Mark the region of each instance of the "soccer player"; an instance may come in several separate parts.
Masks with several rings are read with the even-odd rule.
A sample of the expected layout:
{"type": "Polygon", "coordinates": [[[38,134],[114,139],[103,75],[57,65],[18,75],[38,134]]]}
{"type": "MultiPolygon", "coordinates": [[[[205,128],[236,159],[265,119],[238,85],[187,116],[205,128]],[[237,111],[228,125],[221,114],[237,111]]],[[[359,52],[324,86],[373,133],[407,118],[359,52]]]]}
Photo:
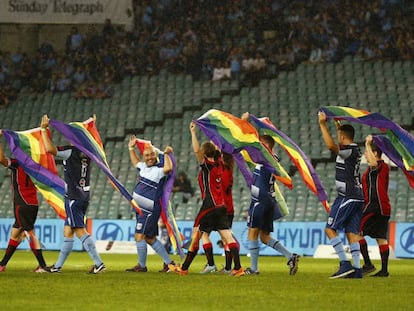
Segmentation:
{"type": "Polygon", "coordinates": [[[158,223],[161,213],[161,207],[160,200],[168,174],[172,171],[173,165],[169,155],[174,150],[169,146],[166,147],[164,153],[164,166],[158,166],[158,160],[156,151],[153,146],[149,146],[144,149],[142,162],[135,151],[136,139],[135,135],[131,135],[128,144],[130,159],[133,167],[137,169],[139,180],[134,190],[133,197],[141,209],[143,214],[136,213],[136,225],[135,236],[138,259],[138,264],[130,269],[126,269],[127,272],[148,272],[146,264],[147,254],[147,243],[151,246],[156,253],[160,255],[164,262],[163,269],[159,272],[169,272],[168,265],[174,263],[171,259],[164,245],[157,239],[158,233],[158,223]]]}
{"type": "Polygon", "coordinates": [[[226,209],[224,205],[224,201],[222,185],[221,181],[223,172],[223,165],[221,156],[216,155],[218,151],[213,143],[209,142],[204,142],[200,148],[196,133],[196,126],[194,122],[190,122],[190,129],[192,140],[192,147],[201,168],[198,177],[198,182],[200,187],[202,198],[202,204],[194,223],[191,242],[184,262],[181,267],[170,265],[170,270],[183,275],[188,274],[188,270],[199,249],[199,242],[200,238],[203,233],[209,234],[214,230],[218,231],[221,238],[226,245],[227,243],[234,262],[234,268],[229,275],[236,276],[240,276],[245,272],[240,264],[239,250],[230,230],[226,215],[226,209]]]}
{"type": "Polygon", "coordinates": [[[364,201],[359,171],[361,156],[361,152],[358,146],[354,141],[355,130],[351,125],[347,124],[341,125],[336,122],[338,145],[333,139],[328,129],[326,122],[326,115],[323,111],[319,111],[318,116],[319,123],[323,139],[325,144],[328,149],[337,155],[336,160],[336,187],[338,195],[331,208],[325,228],[325,232],[337,254],[340,261],[340,265],[339,270],[329,277],[333,279],[342,277],[362,278],[362,270],[360,264],[359,226],[361,221],[363,205],[364,201]],[[347,258],[342,241],[337,232],[340,229],[344,229],[349,243],[353,262],[353,266],[347,258]]]}
{"type": "MultiPolygon", "coordinates": [[[[245,270],[244,275],[255,275],[259,274],[258,264],[259,252],[259,243],[258,239],[260,235],[261,242],[279,252],[287,258],[287,264],[290,271],[290,275],[295,275],[298,269],[299,256],[295,253],[291,253],[280,241],[270,236],[270,233],[274,231],[273,222],[275,218],[275,208],[277,204],[274,193],[274,185],[275,179],[271,171],[259,163],[255,168],[253,174],[253,182],[251,188],[251,203],[249,209],[247,222],[248,228],[248,244],[251,262],[251,266],[245,270]]],[[[267,135],[263,135],[259,138],[265,146],[266,145],[269,150],[273,150],[275,142],[271,136],[267,135]]],[[[249,113],[247,112],[242,115],[242,119],[247,121],[249,117],[249,113]]]]}
{"type": "Polygon", "coordinates": [[[72,145],[55,147],[46,131],[49,125],[49,119],[47,115],[44,115],[41,120],[42,137],[46,150],[54,156],[63,160],[64,172],[64,179],[66,184],[65,203],[66,218],[64,228],[64,242],[61,248],[58,259],[52,266],[48,267],[48,271],[52,273],[61,273],[62,267],[72,250],[74,242],[74,234],[80,239],[84,248],[92,259],[94,264],[89,271],[90,275],[100,273],[106,270],[106,266],[102,261],[97,251],[95,243],[85,228],[85,216],[89,205],[90,195],[90,159],[78,149],[72,145]]]}
{"type": "Polygon", "coordinates": [[[389,277],[388,269],[389,249],[389,245],[387,240],[388,232],[388,227],[391,211],[391,206],[388,194],[389,174],[389,166],[381,159],[382,151],[374,144],[372,135],[367,135],[365,143],[365,155],[368,163],[368,167],[364,173],[362,179],[362,183],[365,201],[362,219],[360,228],[361,234],[359,242],[361,251],[364,261],[364,265],[362,269],[363,274],[367,274],[373,272],[376,268],[372,263],[368,252],[367,243],[364,236],[368,235],[372,238],[376,239],[379,249],[382,267],[381,270],[371,276],[378,277],[389,277]]]}
{"type": "MultiPolygon", "coordinates": [[[[34,227],[38,211],[38,202],[36,189],[32,181],[15,159],[6,158],[1,143],[0,146],[0,163],[11,171],[11,184],[13,192],[13,201],[15,220],[11,231],[10,238],[6,251],[3,258],[0,262],[0,272],[4,272],[7,264],[13,255],[19,244],[27,237],[31,249],[38,262],[38,267],[32,271],[38,273],[46,272],[46,264],[42,252],[40,243],[35,234],[34,227]]],[[[2,131],[0,128],[0,138],[2,135],[2,131]]]]}

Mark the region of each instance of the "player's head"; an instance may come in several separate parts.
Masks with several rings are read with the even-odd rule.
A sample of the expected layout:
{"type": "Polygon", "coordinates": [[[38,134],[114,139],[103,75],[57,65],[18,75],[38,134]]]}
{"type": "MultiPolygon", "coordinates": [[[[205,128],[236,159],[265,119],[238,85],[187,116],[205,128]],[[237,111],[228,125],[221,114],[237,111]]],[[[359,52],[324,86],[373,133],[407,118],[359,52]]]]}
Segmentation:
{"type": "Polygon", "coordinates": [[[376,157],[377,159],[381,159],[382,153],[382,152],[377,145],[373,142],[371,142],[371,149],[376,157]]]}
{"type": "Polygon", "coordinates": [[[147,146],[144,150],[143,155],[143,159],[145,163],[148,167],[155,165],[157,162],[157,155],[153,146],[147,146]]]}
{"type": "Polygon", "coordinates": [[[232,155],[228,153],[223,152],[223,161],[226,168],[231,170],[232,171],[234,167],[234,160],[232,155]]]}
{"type": "Polygon", "coordinates": [[[344,139],[349,141],[353,141],[354,139],[355,134],[355,130],[353,126],[349,124],[343,124],[338,128],[339,136],[340,137],[338,137],[340,141],[338,142],[342,143],[344,139]]]}
{"type": "Polygon", "coordinates": [[[275,142],[273,138],[269,135],[264,134],[266,135],[261,135],[260,138],[261,142],[264,144],[271,150],[274,148],[275,142]]]}
{"type": "Polygon", "coordinates": [[[204,156],[208,158],[214,158],[216,154],[216,150],[217,152],[216,146],[212,143],[208,141],[209,142],[204,142],[201,146],[201,151],[202,151],[204,156]]]}

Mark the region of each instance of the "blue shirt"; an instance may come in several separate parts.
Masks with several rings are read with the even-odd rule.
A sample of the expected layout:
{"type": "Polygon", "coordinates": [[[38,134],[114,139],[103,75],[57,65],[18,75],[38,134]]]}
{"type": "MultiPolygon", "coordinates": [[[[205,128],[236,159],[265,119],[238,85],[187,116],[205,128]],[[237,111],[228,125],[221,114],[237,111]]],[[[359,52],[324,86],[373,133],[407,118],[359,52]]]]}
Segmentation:
{"type": "Polygon", "coordinates": [[[361,152],[358,146],[354,143],[349,145],[341,146],[338,154],[336,160],[336,188],[339,196],[344,196],[348,198],[354,199],[358,199],[363,200],[362,183],[361,185],[360,170],[361,152]]]}
{"type": "Polygon", "coordinates": [[[258,164],[255,168],[253,174],[253,182],[251,188],[251,199],[254,201],[258,201],[264,204],[273,206],[274,202],[272,199],[274,195],[274,183],[275,179],[271,171],[267,169],[262,165],[258,164]]]}

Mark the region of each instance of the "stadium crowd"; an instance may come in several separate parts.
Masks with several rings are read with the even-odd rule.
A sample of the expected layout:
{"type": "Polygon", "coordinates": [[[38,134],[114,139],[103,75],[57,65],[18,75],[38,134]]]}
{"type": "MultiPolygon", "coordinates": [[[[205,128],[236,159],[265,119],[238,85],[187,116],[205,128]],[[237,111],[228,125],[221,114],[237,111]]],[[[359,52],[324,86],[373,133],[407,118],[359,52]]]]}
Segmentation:
{"type": "Polygon", "coordinates": [[[261,78],[275,75],[278,71],[294,69],[298,63],[340,62],[347,55],[358,57],[368,61],[381,59],[392,60],[405,60],[414,59],[414,31],[412,14],[408,11],[404,0],[341,1],[268,0],[262,1],[235,0],[219,2],[210,0],[201,1],[175,0],[134,0],[135,25],[131,29],[111,24],[111,20],[106,20],[101,30],[91,24],[85,33],[79,32],[77,26],[72,27],[66,39],[65,52],[58,53],[56,48],[47,42],[43,42],[35,55],[28,55],[19,49],[14,52],[0,51],[0,107],[8,105],[26,85],[32,92],[70,92],[77,98],[105,98],[113,95],[113,85],[126,76],[156,74],[163,69],[170,72],[191,74],[194,79],[218,80],[223,79],[238,79],[248,85],[255,85],[261,78]]]}

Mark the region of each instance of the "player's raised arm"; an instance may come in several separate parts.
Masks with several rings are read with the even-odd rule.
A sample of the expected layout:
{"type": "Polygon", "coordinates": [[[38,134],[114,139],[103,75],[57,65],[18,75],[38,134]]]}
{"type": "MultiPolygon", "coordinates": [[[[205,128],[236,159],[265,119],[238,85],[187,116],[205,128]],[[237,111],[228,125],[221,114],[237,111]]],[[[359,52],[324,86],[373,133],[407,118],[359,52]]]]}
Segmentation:
{"type": "Polygon", "coordinates": [[[339,146],[336,144],[329,131],[326,122],[326,115],[323,111],[319,111],[318,114],[318,118],[320,129],[321,129],[322,137],[326,146],[328,149],[336,154],[338,154],[339,150],[339,146]]]}
{"type": "Polygon", "coordinates": [[[197,138],[196,131],[196,126],[195,122],[192,121],[190,124],[190,132],[191,134],[193,151],[195,154],[199,163],[204,163],[204,156],[203,152],[202,152],[197,138]]]}
{"type": "Polygon", "coordinates": [[[45,145],[46,151],[56,156],[57,152],[57,148],[56,147],[52,142],[47,132],[47,131],[49,124],[49,119],[47,115],[43,115],[41,121],[41,126],[40,124],[41,129],[41,133],[42,139],[45,145]]]}
{"type": "Polygon", "coordinates": [[[164,174],[167,174],[171,172],[173,168],[173,165],[170,157],[169,154],[173,152],[173,148],[171,146],[167,146],[164,151],[164,165],[163,170],[164,174]]]}
{"type": "Polygon", "coordinates": [[[136,140],[137,140],[135,135],[131,135],[128,144],[128,148],[131,162],[134,168],[135,168],[140,160],[135,150],[135,148],[136,140]]]}

